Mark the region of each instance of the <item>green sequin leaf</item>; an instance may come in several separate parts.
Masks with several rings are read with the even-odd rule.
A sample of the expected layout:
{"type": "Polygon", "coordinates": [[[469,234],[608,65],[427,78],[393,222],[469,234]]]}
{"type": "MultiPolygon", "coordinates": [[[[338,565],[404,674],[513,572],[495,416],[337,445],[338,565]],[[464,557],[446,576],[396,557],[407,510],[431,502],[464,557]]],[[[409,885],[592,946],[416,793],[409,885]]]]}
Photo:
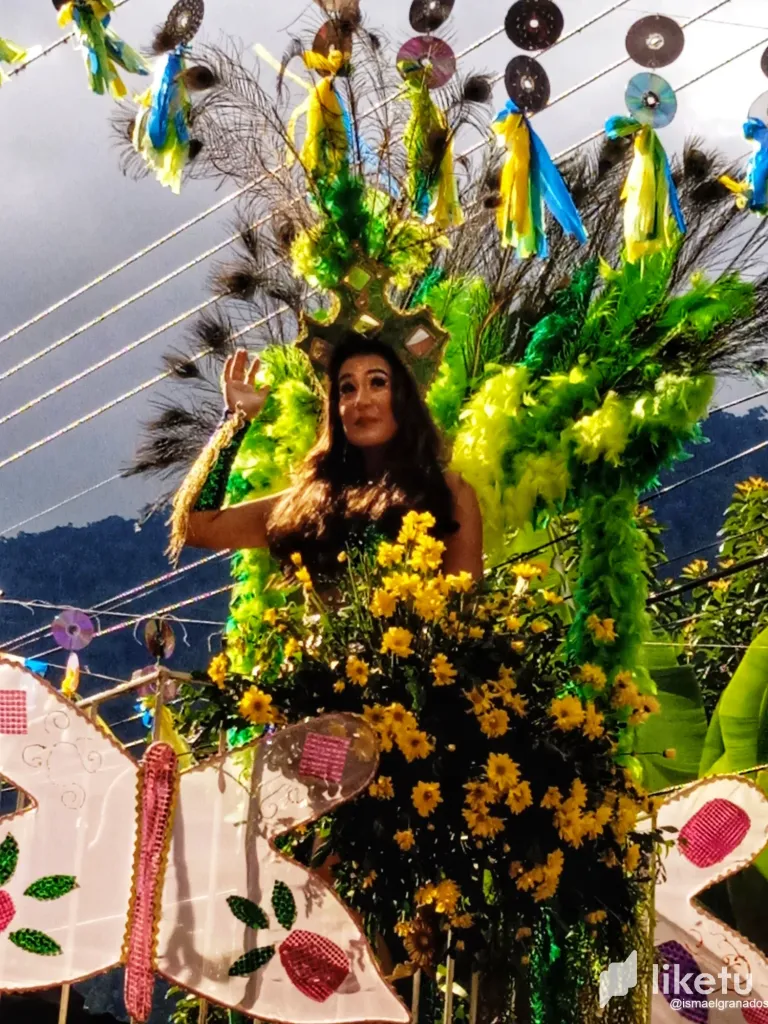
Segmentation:
{"type": "Polygon", "coordinates": [[[44,901],[55,900],[71,892],[78,886],[74,876],[57,875],[40,878],[30,885],[24,893],[25,896],[44,901]]]}
{"type": "Polygon", "coordinates": [[[228,906],[235,917],[249,927],[255,930],[269,927],[269,922],[263,910],[256,904],[249,899],[237,896],[231,896],[227,898],[228,906]]]}
{"type": "Polygon", "coordinates": [[[229,970],[229,976],[234,977],[241,976],[247,976],[267,964],[273,958],[275,951],[275,946],[266,946],[268,947],[255,948],[247,952],[232,965],[229,970]]]}
{"type": "Polygon", "coordinates": [[[62,951],[61,947],[52,939],[44,933],[30,929],[22,929],[8,934],[8,939],[18,947],[28,952],[39,955],[47,956],[60,955],[62,951]]]}
{"type": "Polygon", "coordinates": [[[295,922],[297,914],[296,906],[294,898],[289,888],[285,883],[279,881],[275,883],[272,895],[272,905],[278,921],[283,928],[290,930],[293,926],[295,922]]]}
{"type": "Polygon", "coordinates": [[[18,862],[19,852],[18,843],[12,835],[9,833],[0,845],[0,886],[5,885],[13,875],[18,862]]]}

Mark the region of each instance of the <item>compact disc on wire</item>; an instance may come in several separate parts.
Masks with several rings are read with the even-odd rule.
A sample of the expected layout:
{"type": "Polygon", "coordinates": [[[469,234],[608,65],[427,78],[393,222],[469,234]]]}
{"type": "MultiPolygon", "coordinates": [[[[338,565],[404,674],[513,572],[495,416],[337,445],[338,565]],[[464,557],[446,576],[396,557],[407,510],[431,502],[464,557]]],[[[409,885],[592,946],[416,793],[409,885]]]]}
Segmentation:
{"type": "Polygon", "coordinates": [[[660,15],[651,15],[637,21],[629,30],[625,43],[628,54],[637,63],[646,68],[659,68],[669,65],[679,57],[683,50],[685,42],[683,30],[677,22],[670,18],[660,15]]]}
{"type": "Polygon", "coordinates": [[[505,85],[509,96],[520,109],[527,114],[536,113],[546,106],[550,97],[550,83],[546,72],[541,64],[534,59],[523,55],[519,55],[511,60],[507,66],[505,73],[505,85]]]}
{"type": "Polygon", "coordinates": [[[95,630],[93,622],[85,613],[71,609],[66,609],[59,614],[54,621],[51,628],[53,638],[59,647],[68,651],[80,651],[89,645],[93,637],[95,630]]]}
{"type": "Polygon", "coordinates": [[[315,36],[312,47],[313,51],[327,57],[332,48],[338,50],[347,57],[351,56],[353,48],[353,34],[348,23],[337,20],[325,22],[315,36]]]}
{"type": "Polygon", "coordinates": [[[410,24],[414,31],[429,34],[441,26],[450,17],[456,0],[413,0],[410,7],[409,18],[410,24]]]}
{"type": "Polygon", "coordinates": [[[657,129],[664,127],[671,123],[676,114],[677,108],[676,96],[671,86],[660,76],[646,72],[635,75],[629,82],[625,94],[625,100],[628,110],[639,122],[657,129]]]}
{"type": "Polygon", "coordinates": [[[413,37],[401,47],[397,57],[398,67],[403,61],[407,64],[417,64],[430,69],[427,78],[427,86],[431,89],[440,88],[448,83],[456,71],[456,59],[453,51],[447,43],[434,36],[413,37]]]}
{"type": "Polygon", "coordinates": [[[530,51],[544,49],[556,43],[563,31],[564,19],[559,7],[551,0],[518,0],[508,10],[505,20],[505,31],[510,40],[519,48],[530,51]]]}
{"type": "Polygon", "coordinates": [[[768,76],[768,46],[763,52],[761,59],[761,69],[764,75],[768,76]]]}
{"type": "Polygon", "coordinates": [[[752,104],[749,109],[748,114],[748,118],[756,118],[768,126],[768,92],[760,95],[752,104]]]}
{"type": "Polygon", "coordinates": [[[144,632],[144,640],[146,648],[153,657],[169,659],[175,650],[175,634],[167,619],[158,618],[148,620],[144,632]]]}
{"type": "Polygon", "coordinates": [[[204,17],[204,5],[203,0],[178,0],[169,13],[163,29],[163,34],[177,45],[190,43],[202,25],[204,17]]]}

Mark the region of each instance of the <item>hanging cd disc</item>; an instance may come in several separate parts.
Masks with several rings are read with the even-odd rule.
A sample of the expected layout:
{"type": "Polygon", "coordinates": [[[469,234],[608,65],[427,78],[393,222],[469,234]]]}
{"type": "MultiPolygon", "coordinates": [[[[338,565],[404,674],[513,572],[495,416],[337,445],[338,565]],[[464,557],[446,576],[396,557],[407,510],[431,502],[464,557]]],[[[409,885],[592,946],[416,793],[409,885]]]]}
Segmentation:
{"type": "Polygon", "coordinates": [[[93,622],[85,613],[71,609],[66,609],[57,616],[52,625],[51,630],[54,641],[61,648],[68,651],[80,651],[89,645],[93,637],[95,630],[93,622]]]}
{"type": "Polygon", "coordinates": [[[761,59],[761,69],[764,75],[768,76],[768,47],[763,52],[761,59]]]}
{"type": "Polygon", "coordinates": [[[669,65],[679,57],[683,50],[685,42],[683,30],[673,19],[660,15],[651,15],[637,21],[629,30],[625,43],[628,54],[637,63],[646,68],[659,68],[669,65]]]}
{"type": "Polygon", "coordinates": [[[760,95],[751,105],[748,112],[748,117],[758,119],[768,126],[768,92],[760,95]]]}
{"type": "Polygon", "coordinates": [[[625,94],[625,101],[628,109],[637,121],[657,129],[664,127],[671,123],[677,113],[677,100],[674,91],[665,79],[657,75],[645,72],[636,75],[629,81],[625,94]]]}
{"type": "Polygon", "coordinates": [[[410,24],[414,31],[428,34],[436,30],[450,17],[456,0],[412,0],[409,15],[410,24]]]}
{"type": "Polygon", "coordinates": [[[351,56],[353,47],[353,35],[350,27],[347,23],[337,20],[330,20],[323,24],[314,39],[312,47],[313,51],[327,57],[332,49],[338,50],[348,58],[351,56]]]}
{"type": "Polygon", "coordinates": [[[413,37],[401,47],[397,57],[397,64],[400,69],[401,63],[407,67],[417,65],[430,69],[427,78],[427,86],[431,89],[441,88],[452,78],[456,71],[456,58],[450,46],[442,40],[433,36],[413,37]]]}
{"type": "Polygon", "coordinates": [[[564,19],[559,7],[551,0],[518,0],[508,10],[505,20],[505,31],[510,40],[521,49],[530,51],[541,50],[553,45],[559,38],[564,28],[564,19]]]}
{"type": "Polygon", "coordinates": [[[203,0],[177,0],[168,15],[163,27],[158,35],[162,42],[162,51],[168,51],[179,45],[190,43],[202,25],[204,14],[204,5],[203,0]]]}
{"type": "Polygon", "coordinates": [[[523,55],[519,55],[511,60],[507,66],[505,73],[505,83],[508,94],[521,111],[527,114],[536,113],[545,107],[549,101],[550,95],[550,83],[546,72],[540,63],[534,59],[523,55]]]}
{"type": "Polygon", "coordinates": [[[145,646],[151,655],[158,659],[162,658],[169,659],[175,650],[175,634],[167,619],[150,619],[145,626],[144,635],[145,646]]]}

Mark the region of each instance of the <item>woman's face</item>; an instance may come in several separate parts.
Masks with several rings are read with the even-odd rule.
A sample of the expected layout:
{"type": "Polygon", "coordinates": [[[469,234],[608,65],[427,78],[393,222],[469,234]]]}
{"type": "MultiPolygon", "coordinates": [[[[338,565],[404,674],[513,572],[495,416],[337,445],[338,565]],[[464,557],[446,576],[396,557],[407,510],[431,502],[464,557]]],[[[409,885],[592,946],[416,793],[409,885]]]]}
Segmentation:
{"type": "Polygon", "coordinates": [[[351,445],[363,448],[385,445],[392,440],[398,431],[392,408],[392,371],[386,360],[376,355],[361,355],[349,358],[342,364],[339,374],[339,412],[346,438],[351,445]]]}

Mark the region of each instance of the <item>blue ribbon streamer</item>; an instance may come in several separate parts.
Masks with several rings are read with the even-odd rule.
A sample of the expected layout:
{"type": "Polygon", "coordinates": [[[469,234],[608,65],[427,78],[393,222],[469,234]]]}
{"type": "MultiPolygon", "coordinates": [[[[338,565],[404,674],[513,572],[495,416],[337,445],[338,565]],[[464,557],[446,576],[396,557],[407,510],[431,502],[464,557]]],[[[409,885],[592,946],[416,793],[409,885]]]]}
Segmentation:
{"type": "Polygon", "coordinates": [[[26,659],[24,662],[24,666],[37,675],[44,678],[49,668],[48,663],[33,659],[26,659]]]}
{"type": "Polygon", "coordinates": [[[382,185],[394,198],[398,198],[400,194],[399,187],[390,173],[383,168],[381,159],[366,141],[357,131],[352,120],[350,112],[338,90],[334,90],[340,106],[349,146],[351,151],[360,154],[365,169],[379,177],[382,185]]]}
{"type": "Polygon", "coordinates": [[[747,165],[746,177],[749,188],[748,208],[755,211],[764,212],[768,209],[768,126],[761,120],[757,118],[750,118],[744,123],[743,130],[744,138],[757,143],[759,148],[752,154],[747,165]]]}
{"type": "MultiPolygon", "coordinates": [[[[171,108],[174,101],[177,97],[179,88],[177,79],[183,68],[184,47],[178,47],[166,56],[162,75],[156,80],[152,90],[152,101],[147,123],[147,131],[152,144],[156,150],[162,149],[167,139],[171,108]]],[[[178,117],[175,122],[178,128],[178,117]]],[[[183,131],[186,133],[186,124],[183,131]]]]}
{"type": "MultiPolygon", "coordinates": [[[[564,180],[541,139],[532,127],[529,119],[523,114],[531,142],[530,167],[530,184],[534,222],[537,238],[537,255],[541,258],[546,258],[549,251],[541,205],[542,200],[565,233],[574,237],[582,244],[586,243],[588,236],[579,213],[564,180]]],[[[511,98],[495,119],[495,123],[503,121],[511,115],[522,113],[511,98]]]]}

